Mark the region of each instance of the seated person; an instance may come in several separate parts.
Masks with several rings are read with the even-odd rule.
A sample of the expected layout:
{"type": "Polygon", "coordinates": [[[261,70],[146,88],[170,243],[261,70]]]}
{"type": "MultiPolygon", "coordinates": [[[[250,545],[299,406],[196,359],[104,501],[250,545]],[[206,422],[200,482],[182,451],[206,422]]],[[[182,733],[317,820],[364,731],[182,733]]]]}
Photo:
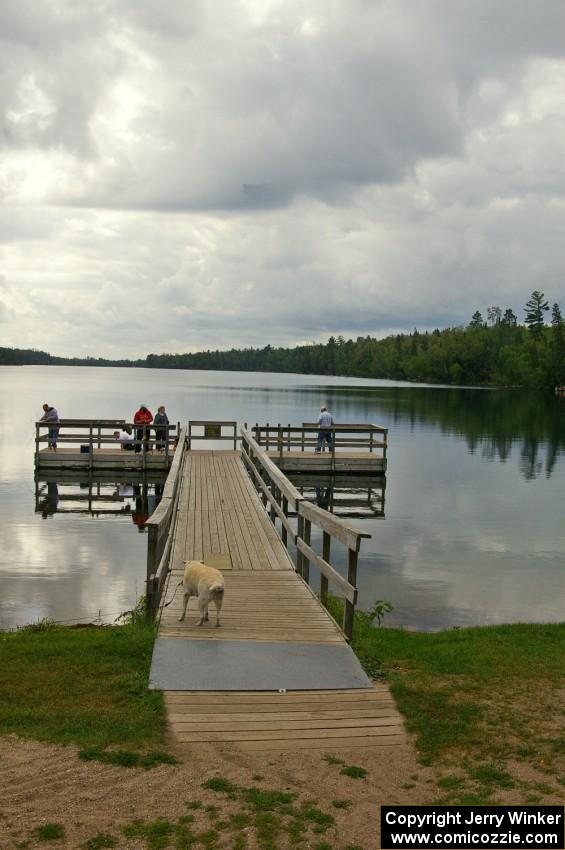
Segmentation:
{"type": "Polygon", "coordinates": [[[122,450],[133,450],[134,448],[135,438],[132,432],[131,426],[125,425],[123,430],[114,432],[114,436],[116,440],[119,440],[122,450]]]}

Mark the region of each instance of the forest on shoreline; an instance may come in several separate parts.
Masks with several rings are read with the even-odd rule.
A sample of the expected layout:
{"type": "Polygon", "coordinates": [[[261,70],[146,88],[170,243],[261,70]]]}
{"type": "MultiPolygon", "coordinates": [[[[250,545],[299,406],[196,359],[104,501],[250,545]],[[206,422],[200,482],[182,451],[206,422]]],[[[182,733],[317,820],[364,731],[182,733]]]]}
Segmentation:
{"type": "Polygon", "coordinates": [[[0,348],[0,365],[66,365],[269,372],[330,375],[457,385],[550,388],[565,384],[565,320],[557,303],[553,304],[550,324],[545,324],[545,315],[550,310],[543,292],[534,291],[525,308],[525,323],[521,326],[511,308],[503,312],[500,307],[488,307],[486,321],[478,310],[468,325],[421,333],[416,328],[411,334],[398,334],[379,339],[368,336],[345,340],[343,336],[331,336],[326,343],[304,345],[291,348],[277,347],[249,348],[181,353],[149,354],[143,359],[65,358],[34,349],[0,348]]]}

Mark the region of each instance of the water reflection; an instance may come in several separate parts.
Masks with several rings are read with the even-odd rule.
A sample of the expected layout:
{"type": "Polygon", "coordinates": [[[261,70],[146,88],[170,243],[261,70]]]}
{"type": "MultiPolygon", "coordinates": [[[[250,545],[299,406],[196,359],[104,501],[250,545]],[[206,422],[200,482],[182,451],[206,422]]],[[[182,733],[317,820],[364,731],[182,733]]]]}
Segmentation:
{"type": "MultiPolygon", "coordinates": [[[[375,494],[353,492],[369,483],[352,482],[350,494],[338,492],[344,481],[302,481],[307,497],[338,512],[372,535],[361,547],[358,572],[359,606],[366,609],[378,598],[390,599],[396,608],[385,622],[428,629],[482,623],[562,620],[565,593],[563,500],[565,496],[565,476],[555,474],[565,455],[565,399],[534,392],[393,385],[389,382],[313,376],[169,370],[62,367],[0,367],[2,394],[0,408],[0,508],[3,514],[0,529],[0,628],[9,628],[44,617],[73,621],[99,616],[106,622],[133,606],[145,588],[147,540],[131,517],[146,516],[159,497],[158,482],[148,478],[147,491],[131,472],[125,480],[99,478],[100,492],[74,474],[41,479],[38,499],[33,475],[34,421],[45,397],[55,402],[60,414],[71,417],[129,418],[142,399],[154,405],[164,402],[175,420],[199,419],[281,423],[310,421],[324,403],[339,422],[374,422],[390,429],[385,521],[375,494]]],[[[347,555],[336,546],[331,561],[345,574],[347,555]]],[[[321,552],[312,527],[313,545],[321,552]]]]}
{"type": "Polygon", "coordinates": [[[321,508],[343,518],[385,518],[385,502],[386,476],[350,475],[333,475],[328,473],[312,475],[304,474],[287,474],[288,478],[306,499],[316,504],[321,508]]]}
{"type": "Polygon", "coordinates": [[[35,479],[35,512],[40,514],[44,520],[57,514],[87,514],[93,517],[127,515],[142,534],[145,530],[145,523],[160,502],[167,473],[137,473],[129,471],[122,477],[115,473],[100,473],[85,471],[67,471],[37,471],[35,479]]]}
{"type": "MultiPolygon", "coordinates": [[[[515,448],[519,448],[518,461],[520,471],[527,481],[543,476],[550,479],[560,455],[565,454],[565,399],[554,394],[513,389],[492,390],[465,388],[445,388],[396,386],[376,389],[358,387],[355,391],[357,410],[361,409],[369,422],[380,416],[391,429],[396,425],[407,425],[411,432],[418,432],[422,426],[431,424],[438,427],[443,434],[454,434],[464,438],[470,454],[480,453],[484,460],[507,462],[515,448]]],[[[327,396],[334,409],[346,395],[344,388],[337,387],[327,396]]]]}

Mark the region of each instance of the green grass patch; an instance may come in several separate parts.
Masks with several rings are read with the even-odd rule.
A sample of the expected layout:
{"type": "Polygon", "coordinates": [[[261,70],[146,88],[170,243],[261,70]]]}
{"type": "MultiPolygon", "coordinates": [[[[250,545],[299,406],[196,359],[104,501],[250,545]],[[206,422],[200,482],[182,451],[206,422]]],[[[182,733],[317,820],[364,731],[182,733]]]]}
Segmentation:
{"type": "Polygon", "coordinates": [[[346,763],[342,760],[330,754],[325,754],[323,757],[326,762],[331,765],[342,765],[346,763]]]}
{"type": "MultiPolygon", "coordinates": [[[[238,830],[241,837],[243,830],[254,829],[258,847],[262,850],[277,850],[283,840],[285,836],[290,847],[301,847],[309,836],[311,842],[313,837],[326,832],[335,825],[335,818],[321,809],[312,801],[297,804],[296,794],[287,791],[259,788],[255,786],[247,787],[239,786],[223,777],[215,777],[203,783],[204,787],[239,803],[241,810],[222,818],[221,825],[224,832],[238,830]]],[[[350,804],[346,801],[342,801],[344,809],[350,804]]]]}
{"type": "Polygon", "coordinates": [[[214,777],[205,782],[202,787],[219,793],[223,793],[228,795],[236,793],[239,790],[237,785],[222,777],[214,777]]]}
{"type": "Polygon", "coordinates": [[[51,624],[43,624],[0,634],[0,691],[4,695],[0,705],[0,734],[14,733],[20,736],[64,745],[73,743],[83,747],[90,746],[106,747],[120,745],[133,749],[163,746],[165,734],[165,712],[161,693],[147,688],[155,632],[154,626],[136,617],[134,622],[120,626],[75,629],[51,624]]]}
{"type": "Polygon", "coordinates": [[[343,767],[340,771],[340,774],[356,779],[365,779],[367,775],[367,770],[359,766],[353,765],[343,767]]]}
{"type": "Polygon", "coordinates": [[[512,774],[514,761],[525,761],[540,772],[560,774],[565,769],[565,745],[560,733],[548,735],[547,730],[555,728],[555,708],[561,704],[560,689],[565,678],[565,624],[523,624],[447,630],[437,633],[418,633],[395,629],[371,627],[361,615],[355,618],[352,646],[365,668],[372,671],[378,667],[387,680],[409,730],[415,733],[421,762],[443,771],[437,787],[449,793],[449,802],[473,804],[492,801],[497,792],[511,788],[526,795],[525,780],[512,774]],[[459,780],[445,775],[452,770],[465,774],[459,780]]]}
{"type": "Polygon", "coordinates": [[[37,841],[42,842],[46,842],[59,841],[65,839],[65,829],[63,825],[58,823],[51,823],[51,822],[40,826],[34,830],[33,834],[37,841]]]}
{"type": "Polygon", "coordinates": [[[174,834],[177,830],[176,825],[164,818],[159,818],[153,821],[148,822],[141,820],[135,820],[123,827],[122,832],[126,838],[144,840],[148,850],[163,850],[168,847],[174,834]]]}
{"type": "MultiPolygon", "coordinates": [[[[260,850],[275,850],[311,847],[320,850],[338,846],[334,816],[320,808],[315,800],[300,801],[296,794],[276,789],[260,789],[255,786],[240,786],[222,777],[215,777],[205,782],[204,787],[224,797],[215,804],[203,804],[199,801],[187,802],[193,811],[174,820],[163,817],[152,819],[135,819],[116,828],[121,840],[107,833],[99,833],[81,845],[77,850],[101,850],[114,847],[126,838],[129,846],[152,850],[186,850],[197,848],[209,850],[247,850],[249,843],[260,850]],[[208,822],[211,815],[214,819],[213,823],[208,822]]],[[[30,833],[30,839],[37,841],[56,841],[66,838],[62,824],[47,824],[30,833]]],[[[351,801],[336,801],[336,808],[348,808],[351,801]]],[[[31,846],[31,840],[24,846],[31,846]]]]}
{"type": "Polygon", "coordinates": [[[150,751],[146,753],[141,753],[136,751],[124,750],[108,750],[97,747],[91,747],[80,750],[78,753],[79,758],[86,761],[98,761],[103,763],[127,767],[141,767],[147,769],[153,768],[160,764],[178,764],[177,759],[173,756],[161,751],[150,751]]]}
{"type": "Polygon", "coordinates": [[[337,799],[332,801],[332,806],[337,809],[347,809],[351,807],[353,801],[341,799],[337,799]]]}

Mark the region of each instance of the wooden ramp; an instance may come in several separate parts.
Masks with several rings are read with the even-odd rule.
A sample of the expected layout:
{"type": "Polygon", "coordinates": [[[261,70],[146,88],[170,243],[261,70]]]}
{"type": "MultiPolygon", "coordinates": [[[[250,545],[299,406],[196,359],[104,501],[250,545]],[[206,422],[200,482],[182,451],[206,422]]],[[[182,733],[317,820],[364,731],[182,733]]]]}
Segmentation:
{"type": "MultiPolygon", "coordinates": [[[[343,633],[302,578],[296,573],[288,553],[261,504],[237,452],[188,452],[182,473],[178,515],[174,533],[170,575],[164,601],[169,603],[182,576],[183,561],[203,558],[223,570],[226,589],[221,628],[216,629],[211,622],[197,628],[197,601],[191,598],[185,622],[179,623],[182,587],[178,589],[172,604],[163,608],[157,641],[234,641],[267,644],[346,646],[343,633]]],[[[164,690],[171,730],[178,742],[187,744],[224,743],[251,750],[311,749],[399,744],[405,741],[404,727],[387,687],[381,684],[366,688],[286,691],[244,690],[164,690]]]]}
{"type": "Polygon", "coordinates": [[[259,692],[169,692],[164,696],[170,722],[176,739],[185,744],[227,743],[248,750],[268,750],[323,749],[331,752],[343,748],[383,746],[397,745],[406,742],[402,722],[390,693],[384,685],[376,685],[370,690],[341,690],[288,692],[283,694],[259,692]]]}

